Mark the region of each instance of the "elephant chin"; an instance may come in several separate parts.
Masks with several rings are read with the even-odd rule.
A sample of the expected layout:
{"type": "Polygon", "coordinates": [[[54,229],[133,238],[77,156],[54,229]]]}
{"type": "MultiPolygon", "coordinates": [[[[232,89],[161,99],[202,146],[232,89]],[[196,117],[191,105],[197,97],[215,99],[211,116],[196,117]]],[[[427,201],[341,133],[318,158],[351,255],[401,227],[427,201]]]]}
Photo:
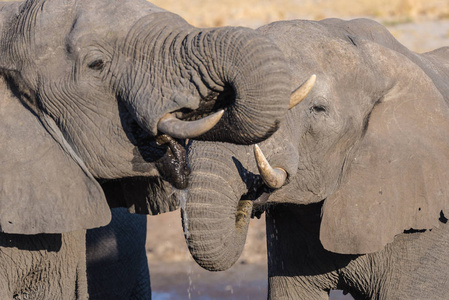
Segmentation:
{"type": "Polygon", "coordinates": [[[184,145],[183,147],[184,142],[180,142],[165,134],[156,138],[157,145],[166,145],[167,147],[165,154],[156,164],[159,172],[163,178],[172,184],[175,188],[179,189],[183,189],[187,188],[188,182],[188,177],[190,174],[190,169],[187,164],[186,159],[186,153],[184,145]]]}

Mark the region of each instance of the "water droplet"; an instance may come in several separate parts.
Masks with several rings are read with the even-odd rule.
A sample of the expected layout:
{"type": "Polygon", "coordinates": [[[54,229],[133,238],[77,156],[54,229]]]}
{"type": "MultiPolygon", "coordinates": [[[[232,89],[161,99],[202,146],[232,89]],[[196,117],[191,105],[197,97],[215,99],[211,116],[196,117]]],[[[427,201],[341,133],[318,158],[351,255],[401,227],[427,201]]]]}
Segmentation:
{"type": "Polygon", "coordinates": [[[192,299],[191,296],[191,292],[193,288],[192,274],[193,274],[192,268],[190,264],[189,263],[188,270],[188,275],[189,285],[187,289],[188,299],[192,299]]]}
{"type": "Polygon", "coordinates": [[[177,198],[179,202],[181,207],[181,211],[183,218],[183,225],[185,237],[189,239],[190,235],[188,224],[188,218],[187,213],[185,209],[186,208],[186,204],[188,197],[188,190],[176,190],[175,193],[177,198]]]}

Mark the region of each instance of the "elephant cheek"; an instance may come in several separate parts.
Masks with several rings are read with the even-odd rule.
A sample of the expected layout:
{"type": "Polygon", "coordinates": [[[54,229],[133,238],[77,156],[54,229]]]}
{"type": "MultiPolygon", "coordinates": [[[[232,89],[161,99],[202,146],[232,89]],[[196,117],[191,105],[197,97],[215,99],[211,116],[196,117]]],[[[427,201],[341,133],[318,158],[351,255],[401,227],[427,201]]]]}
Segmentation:
{"type": "Polygon", "coordinates": [[[132,171],[139,174],[145,175],[149,174],[153,175],[156,171],[153,164],[152,164],[148,162],[143,158],[141,153],[138,148],[139,147],[135,147],[133,150],[133,158],[131,162],[132,166],[132,171]]]}

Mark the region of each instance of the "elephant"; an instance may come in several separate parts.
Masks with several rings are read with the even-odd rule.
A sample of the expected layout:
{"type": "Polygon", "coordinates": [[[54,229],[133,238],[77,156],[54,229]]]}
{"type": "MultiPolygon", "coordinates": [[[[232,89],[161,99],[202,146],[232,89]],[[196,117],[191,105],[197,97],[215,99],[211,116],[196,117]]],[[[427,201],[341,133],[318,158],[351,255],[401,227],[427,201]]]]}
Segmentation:
{"type": "Polygon", "coordinates": [[[272,41],[251,29],[241,27],[195,28],[178,16],[142,0],[121,1],[117,0],[28,0],[0,3],[0,244],[0,299],[87,299],[85,230],[104,226],[111,221],[110,208],[125,207],[132,213],[156,214],[177,208],[176,190],[186,188],[190,171],[186,161],[184,144],[186,139],[197,139],[245,144],[260,142],[270,136],[278,129],[290,103],[290,75],[285,57],[272,41]]]}
{"type": "Polygon", "coordinates": [[[357,299],[446,299],[449,277],[449,228],[447,216],[449,203],[449,46],[420,54],[412,52],[402,45],[379,23],[366,19],[349,20],[326,19],[321,21],[294,20],[277,22],[258,28],[257,32],[273,40],[287,58],[293,80],[290,90],[303,89],[301,102],[287,113],[278,131],[269,138],[255,146],[208,141],[189,141],[187,155],[191,170],[187,203],[182,213],[184,232],[189,250],[198,264],[207,270],[220,271],[231,267],[240,255],[244,245],[250,217],[259,217],[265,212],[267,235],[269,299],[328,299],[330,290],[339,289],[350,293],[357,299]]]}
{"type": "Polygon", "coordinates": [[[87,279],[88,285],[89,299],[151,299],[150,277],[145,247],[147,235],[147,216],[140,214],[131,214],[124,208],[114,208],[111,210],[112,216],[111,223],[104,227],[87,230],[86,242],[87,279]]]}

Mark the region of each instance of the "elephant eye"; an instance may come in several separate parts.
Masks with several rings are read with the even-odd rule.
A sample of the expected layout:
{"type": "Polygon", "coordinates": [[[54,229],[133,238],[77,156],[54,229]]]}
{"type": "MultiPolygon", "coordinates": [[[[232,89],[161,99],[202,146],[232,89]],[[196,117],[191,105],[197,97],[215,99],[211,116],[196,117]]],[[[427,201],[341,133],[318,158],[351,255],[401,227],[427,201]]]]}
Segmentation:
{"type": "Polygon", "coordinates": [[[102,70],[104,67],[104,61],[102,59],[98,59],[88,64],[88,66],[89,68],[95,70],[102,70]]]}
{"type": "Polygon", "coordinates": [[[325,110],[327,110],[325,106],[319,105],[315,105],[310,108],[310,112],[319,113],[323,113],[327,111],[325,110]]]}

